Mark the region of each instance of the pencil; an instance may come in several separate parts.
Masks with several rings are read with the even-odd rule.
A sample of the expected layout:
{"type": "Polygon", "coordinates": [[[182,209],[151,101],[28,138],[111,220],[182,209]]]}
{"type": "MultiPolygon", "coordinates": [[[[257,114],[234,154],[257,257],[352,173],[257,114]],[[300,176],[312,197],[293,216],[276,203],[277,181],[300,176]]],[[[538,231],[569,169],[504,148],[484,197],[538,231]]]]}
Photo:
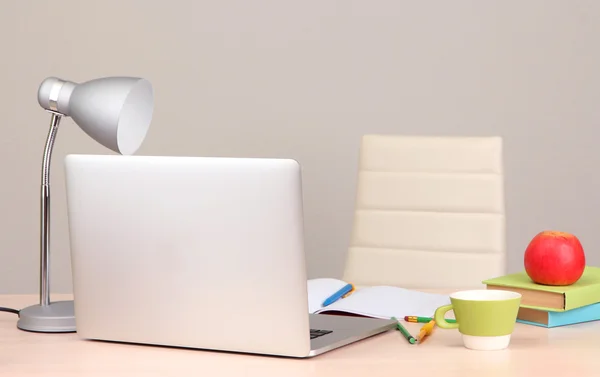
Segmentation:
{"type": "MultiPolygon", "coordinates": [[[[408,316],[407,316],[405,316],[404,319],[406,322],[417,323],[427,323],[433,320],[433,318],[429,317],[408,316]]],[[[456,319],[445,319],[446,322],[451,323],[456,323],[456,319]]]]}

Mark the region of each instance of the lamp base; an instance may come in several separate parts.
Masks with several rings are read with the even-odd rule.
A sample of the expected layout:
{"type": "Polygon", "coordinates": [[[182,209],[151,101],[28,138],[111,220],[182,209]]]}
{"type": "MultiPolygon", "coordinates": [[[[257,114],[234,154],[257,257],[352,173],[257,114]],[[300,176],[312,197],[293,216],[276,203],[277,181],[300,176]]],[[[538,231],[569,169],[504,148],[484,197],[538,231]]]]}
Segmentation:
{"type": "Polygon", "coordinates": [[[51,333],[57,333],[76,332],[74,309],[74,301],[58,301],[46,306],[36,305],[31,306],[21,309],[19,315],[19,319],[17,323],[17,327],[22,330],[34,332],[51,333]]]}

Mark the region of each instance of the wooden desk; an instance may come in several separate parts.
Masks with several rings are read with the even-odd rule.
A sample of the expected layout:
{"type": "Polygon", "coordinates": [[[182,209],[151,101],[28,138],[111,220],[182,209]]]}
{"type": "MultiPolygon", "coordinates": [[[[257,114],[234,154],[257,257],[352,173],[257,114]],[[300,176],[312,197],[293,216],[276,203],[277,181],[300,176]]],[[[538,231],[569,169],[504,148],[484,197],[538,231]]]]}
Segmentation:
{"type": "MultiPolygon", "coordinates": [[[[455,330],[436,329],[435,333],[422,345],[409,345],[399,332],[393,331],[341,348],[311,359],[302,360],[161,347],[123,344],[82,340],[75,334],[38,334],[24,332],[16,328],[17,315],[0,312],[0,376],[20,377],[27,376],[45,377],[96,376],[116,377],[141,376],[250,376],[271,377],[321,376],[368,377],[388,376],[451,377],[455,376],[468,377],[522,376],[533,377],[583,377],[600,375],[600,321],[561,328],[547,329],[527,325],[517,324],[509,350],[488,352],[466,350],[462,345],[459,333],[455,330]]],[[[21,308],[36,302],[36,296],[0,296],[0,306],[21,308]]],[[[407,324],[408,328],[416,333],[420,324],[407,324]]],[[[54,296],[54,300],[66,298],[54,296]]]]}

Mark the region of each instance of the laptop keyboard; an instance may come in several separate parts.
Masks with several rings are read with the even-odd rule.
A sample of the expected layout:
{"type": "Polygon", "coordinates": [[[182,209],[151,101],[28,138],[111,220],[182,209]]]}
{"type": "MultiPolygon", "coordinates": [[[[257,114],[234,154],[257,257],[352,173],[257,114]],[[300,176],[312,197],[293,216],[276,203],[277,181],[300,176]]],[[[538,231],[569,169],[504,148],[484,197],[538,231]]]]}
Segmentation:
{"type": "Polygon", "coordinates": [[[330,333],[333,331],[329,330],[324,330],[310,329],[310,339],[314,339],[330,333]]]}

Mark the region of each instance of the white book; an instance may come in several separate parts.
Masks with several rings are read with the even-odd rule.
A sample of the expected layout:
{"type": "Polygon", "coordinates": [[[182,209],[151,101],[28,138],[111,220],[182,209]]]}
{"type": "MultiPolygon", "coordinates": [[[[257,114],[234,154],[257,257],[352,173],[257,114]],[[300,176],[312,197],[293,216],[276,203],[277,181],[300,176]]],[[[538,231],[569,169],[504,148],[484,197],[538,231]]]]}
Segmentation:
{"type": "Polygon", "coordinates": [[[327,278],[309,279],[307,283],[308,290],[309,312],[315,314],[350,314],[368,317],[387,319],[394,317],[399,319],[408,316],[433,317],[435,311],[438,307],[450,304],[450,300],[448,295],[423,292],[390,286],[384,286],[362,287],[357,289],[350,295],[337,301],[326,307],[322,305],[325,300],[347,284],[342,280],[327,278]]]}

